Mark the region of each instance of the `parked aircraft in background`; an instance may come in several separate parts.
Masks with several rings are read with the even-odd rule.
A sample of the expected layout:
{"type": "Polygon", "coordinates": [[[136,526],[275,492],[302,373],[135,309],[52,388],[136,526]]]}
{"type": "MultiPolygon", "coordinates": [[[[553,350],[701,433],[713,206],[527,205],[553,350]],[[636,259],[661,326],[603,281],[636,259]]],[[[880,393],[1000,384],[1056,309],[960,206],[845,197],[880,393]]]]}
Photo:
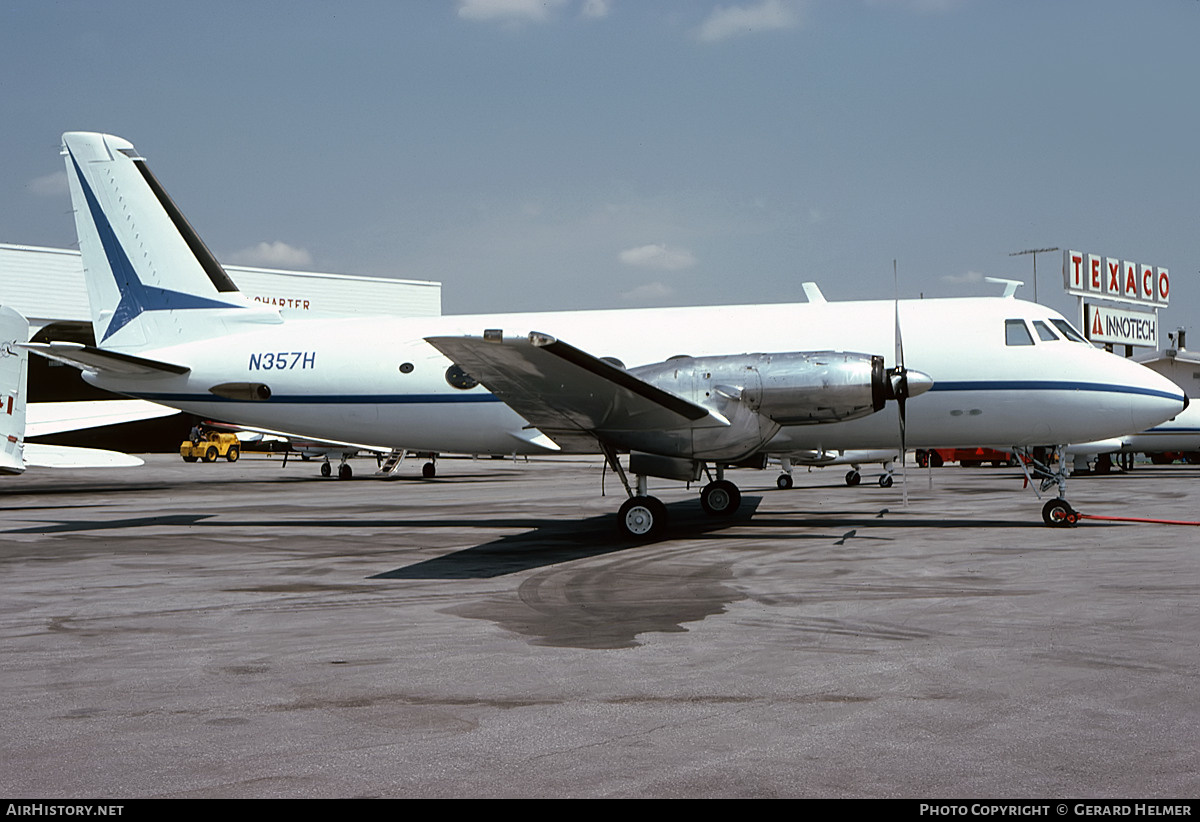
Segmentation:
{"type": "Polygon", "coordinates": [[[141,400],[113,400],[37,403],[26,403],[28,371],[27,366],[28,351],[22,346],[29,340],[29,323],[18,312],[6,306],[0,306],[0,398],[4,406],[0,410],[0,474],[20,474],[28,467],[79,468],[92,467],[124,467],[141,465],[143,461],[136,457],[107,450],[25,442],[25,438],[155,418],[180,413],[176,409],[141,400]]]}
{"type": "MultiPolygon", "coordinates": [[[[617,518],[625,534],[645,537],[661,532],[667,509],[647,492],[648,477],[694,480],[714,469],[700,502],[712,514],[735,512],[741,494],[723,475],[725,466],[765,463],[766,455],[816,451],[991,444],[1006,449],[1101,439],[1151,427],[1181,411],[1187,400],[1178,386],[1141,366],[1083,344],[1064,318],[1047,308],[1009,298],[843,302],[587,311],[425,318],[283,320],[277,312],[245,298],[215,260],[129,142],[109,134],[64,134],[64,151],[98,346],[64,343],[30,344],[40,354],[79,366],[90,384],[228,422],[341,442],[398,442],[413,450],[477,454],[602,453],[621,477],[629,496],[617,518]]],[[[1054,475],[1060,496],[1043,509],[1047,523],[1072,524],[1076,515],[1065,500],[1066,472],[1054,475]]]]}
{"type": "Polygon", "coordinates": [[[891,487],[894,481],[893,466],[900,456],[897,449],[878,449],[873,450],[821,451],[797,452],[779,457],[782,473],[777,477],[776,484],[782,490],[790,489],[793,485],[792,473],[794,466],[799,465],[811,468],[847,465],[852,466],[845,476],[845,483],[851,487],[859,485],[862,479],[861,466],[878,463],[882,465],[884,471],[878,478],[878,484],[885,488],[891,487]]]}

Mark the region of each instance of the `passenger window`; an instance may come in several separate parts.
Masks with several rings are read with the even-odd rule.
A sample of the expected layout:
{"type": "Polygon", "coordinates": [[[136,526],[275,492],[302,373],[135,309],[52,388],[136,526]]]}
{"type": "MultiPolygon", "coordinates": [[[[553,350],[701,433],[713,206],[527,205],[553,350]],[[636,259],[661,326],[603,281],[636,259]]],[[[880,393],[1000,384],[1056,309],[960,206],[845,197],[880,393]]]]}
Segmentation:
{"type": "Polygon", "coordinates": [[[1052,341],[1061,339],[1042,321],[1036,319],[1033,324],[1040,340],[1045,341],[1052,341]]]}
{"type": "Polygon", "coordinates": [[[1068,340],[1078,342],[1087,342],[1068,322],[1062,319],[1052,319],[1051,321],[1068,340]]]}
{"type": "Polygon", "coordinates": [[[1010,346],[1027,345],[1033,345],[1034,341],[1024,321],[1019,319],[1010,319],[1005,321],[1006,345],[1010,346]]]}

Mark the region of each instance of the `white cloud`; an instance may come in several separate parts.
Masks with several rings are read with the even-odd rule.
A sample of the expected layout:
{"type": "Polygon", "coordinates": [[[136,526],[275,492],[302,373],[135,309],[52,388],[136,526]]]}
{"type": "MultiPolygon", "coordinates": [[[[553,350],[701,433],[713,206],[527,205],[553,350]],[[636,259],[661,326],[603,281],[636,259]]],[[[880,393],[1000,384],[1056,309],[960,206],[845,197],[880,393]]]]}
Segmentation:
{"type": "Polygon", "coordinates": [[[549,18],[551,13],[566,2],[566,0],[458,0],[458,16],[463,19],[484,22],[522,23],[527,22],[542,22],[549,18]]]}
{"type": "Polygon", "coordinates": [[[763,0],[758,5],[750,6],[716,7],[698,30],[697,37],[701,42],[709,43],[721,41],[732,37],[760,32],[792,28],[798,26],[800,22],[799,15],[794,5],[783,0],[763,0]]]}
{"type": "Polygon", "coordinates": [[[581,12],[582,16],[589,19],[601,19],[608,16],[610,9],[609,0],[584,0],[581,12]]]}
{"type": "Polygon", "coordinates": [[[952,11],[962,5],[962,0],[867,0],[867,5],[882,8],[895,8],[904,11],[911,11],[919,13],[939,13],[952,11]]]}
{"type": "Polygon", "coordinates": [[[975,271],[968,271],[959,275],[947,275],[940,277],[941,281],[951,284],[974,284],[983,283],[985,274],[975,271]]]}
{"type": "Polygon", "coordinates": [[[277,241],[272,243],[261,242],[254,246],[235,252],[227,257],[229,262],[240,265],[264,267],[309,267],[312,263],[311,255],[307,250],[293,247],[285,243],[277,241]]]}
{"type": "Polygon", "coordinates": [[[674,293],[672,288],[660,282],[643,284],[621,294],[624,301],[641,304],[657,304],[674,293]]]}
{"type": "Polygon", "coordinates": [[[623,264],[635,267],[669,271],[677,271],[693,267],[697,263],[694,255],[686,249],[670,248],[663,244],[653,244],[629,249],[619,253],[618,258],[623,264]]]}
{"type": "Polygon", "coordinates": [[[33,194],[43,197],[53,197],[67,194],[69,190],[67,176],[65,170],[32,179],[27,187],[33,194]]]}

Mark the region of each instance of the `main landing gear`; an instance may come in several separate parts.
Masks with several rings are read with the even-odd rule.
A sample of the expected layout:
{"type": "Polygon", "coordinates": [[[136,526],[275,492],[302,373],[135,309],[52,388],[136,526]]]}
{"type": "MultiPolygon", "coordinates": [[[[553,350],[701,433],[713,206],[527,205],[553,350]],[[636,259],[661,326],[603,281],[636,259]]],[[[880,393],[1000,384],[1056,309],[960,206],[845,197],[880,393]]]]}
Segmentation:
{"type": "MultiPolygon", "coordinates": [[[[615,452],[606,449],[605,454],[609,464],[618,475],[629,497],[620,507],[617,519],[619,532],[627,539],[647,541],[661,537],[667,527],[668,515],[666,507],[659,499],[648,494],[646,474],[635,475],[636,489],[630,486],[627,476],[615,452]]],[[[741,492],[734,483],[724,479],[724,465],[717,465],[717,478],[704,485],[700,493],[701,506],[706,513],[715,517],[730,517],[740,508],[741,492]]]]}
{"type": "MultiPolygon", "coordinates": [[[[894,476],[891,462],[884,464],[884,473],[878,477],[878,485],[882,488],[889,488],[893,486],[894,482],[894,476]]],[[[861,473],[856,466],[846,473],[845,480],[847,486],[854,487],[860,484],[862,479],[861,473]]]]}
{"type": "MultiPolygon", "coordinates": [[[[353,474],[352,468],[347,461],[347,457],[343,456],[342,460],[337,469],[337,474],[339,479],[350,479],[353,474]]],[[[326,458],[321,464],[320,471],[322,477],[330,477],[333,471],[327,455],[326,458]]]]}

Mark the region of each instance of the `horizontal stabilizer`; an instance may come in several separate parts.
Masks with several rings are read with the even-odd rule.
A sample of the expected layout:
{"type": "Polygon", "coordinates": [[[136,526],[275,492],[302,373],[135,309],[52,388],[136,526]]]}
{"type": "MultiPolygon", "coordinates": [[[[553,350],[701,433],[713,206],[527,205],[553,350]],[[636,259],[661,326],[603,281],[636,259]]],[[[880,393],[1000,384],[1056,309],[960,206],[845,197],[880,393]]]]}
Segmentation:
{"type": "Polygon", "coordinates": [[[125,400],[106,400],[32,403],[27,406],[25,433],[27,437],[45,436],[58,433],[152,419],[179,414],[179,410],[143,400],[129,399],[125,400]]]}
{"type": "Polygon", "coordinates": [[[431,337],[426,340],[542,432],[564,448],[582,445],[581,434],[589,446],[594,447],[594,435],[619,431],[657,431],[682,427],[709,416],[709,410],[651,384],[622,369],[545,334],[535,332],[526,337],[431,337]]]}
{"type": "Polygon", "coordinates": [[[28,343],[23,347],[44,357],[68,364],[88,372],[129,376],[178,375],[187,374],[191,369],[185,366],[163,362],[71,342],[52,342],[48,343],[28,343]]]}
{"type": "Polygon", "coordinates": [[[33,467],[64,468],[100,468],[133,467],[143,465],[144,461],[138,457],[109,450],[50,445],[38,443],[25,443],[24,448],[24,456],[26,465],[33,467]]]}

